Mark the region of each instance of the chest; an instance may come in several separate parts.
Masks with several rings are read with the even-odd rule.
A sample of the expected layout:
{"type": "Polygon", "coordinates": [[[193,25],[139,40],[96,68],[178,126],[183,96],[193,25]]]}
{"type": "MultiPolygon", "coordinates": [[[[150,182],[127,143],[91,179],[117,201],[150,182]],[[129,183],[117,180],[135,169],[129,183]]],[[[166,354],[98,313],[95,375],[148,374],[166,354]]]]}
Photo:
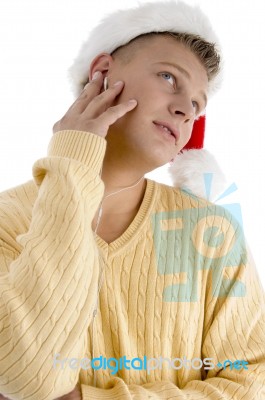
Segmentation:
{"type": "MultiPolygon", "coordinates": [[[[117,255],[113,260],[105,265],[104,277],[99,296],[99,304],[98,311],[93,324],[94,328],[90,328],[88,334],[88,358],[92,357],[92,347],[96,358],[102,356],[108,359],[112,358],[133,360],[135,357],[141,360],[145,358],[152,359],[162,357],[169,359],[182,358],[190,359],[201,356],[203,313],[199,302],[185,302],[167,301],[162,294],[166,288],[172,287],[172,283],[178,283],[172,276],[160,274],[157,267],[155,258],[153,253],[148,251],[148,245],[142,240],[137,252],[131,255],[127,253],[123,259],[117,255]]],[[[124,367],[117,371],[120,377],[128,382],[140,384],[146,380],[146,370],[128,370],[124,367]]],[[[163,378],[184,385],[190,374],[189,370],[183,372],[178,376],[178,371],[164,367],[163,378]]],[[[111,370],[98,371],[98,382],[104,386],[104,379],[111,377],[111,370]]],[[[200,371],[195,371],[198,375],[194,378],[201,379],[200,371]]],[[[86,378],[92,381],[92,375],[86,378]]],[[[159,369],[159,380],[161,378],[159,369]]]]}
{"type": "MultiPolygon", "coordinates": [[[[97,235],[101,237],[105,242],[109,244],[119,238],[128,228],[132,222],[136,215],[137,211],[133,211],[135,212],[130,212],[121,214],[103,215],[100,221],[97,231],[97,235]]],[[[95,230],[96,226],[96,220],[95,218],[92,225],[92,229],[95,230]]]]}

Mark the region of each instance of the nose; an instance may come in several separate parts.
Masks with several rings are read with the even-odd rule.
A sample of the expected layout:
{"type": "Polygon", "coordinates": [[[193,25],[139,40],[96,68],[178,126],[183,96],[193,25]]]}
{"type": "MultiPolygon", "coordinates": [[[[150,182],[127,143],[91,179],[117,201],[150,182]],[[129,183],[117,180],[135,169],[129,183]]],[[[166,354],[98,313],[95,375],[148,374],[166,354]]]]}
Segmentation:
{"type": "Polygon", "coordinates": [[[187,123],[191,121],[194,121],[195,116],[195,112],[193,104],[191,97],[188,93],[183,93],[176,95],[174,95],[174,99],[173,99],[171,104],[170,105],[170,113],[176,117],[176,114],[180,120],[185,123],[187,123]]]}

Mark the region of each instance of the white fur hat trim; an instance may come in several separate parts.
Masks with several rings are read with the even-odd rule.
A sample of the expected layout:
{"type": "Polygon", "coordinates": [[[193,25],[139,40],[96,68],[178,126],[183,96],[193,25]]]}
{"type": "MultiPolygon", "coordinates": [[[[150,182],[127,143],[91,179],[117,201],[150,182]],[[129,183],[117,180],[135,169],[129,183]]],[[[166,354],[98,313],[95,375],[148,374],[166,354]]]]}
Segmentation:
{"type": "Polygon", "coordinates": [[[199,197],[205,198],[213,203],[226,187],[226,179],[215,158],[210,152],[204,149],[196,150],[198,149],[192,149],[188,150],[185,150],[177,155],[168,170],[172,182],[172,186],[181,188],[199,197]]]}
{"type": "MultiPolygon", "coordinates": [[[[165,1],[149,2],[143,4],[139,3],[138,7],[130,9],[119,10],[105,17],[91,32],[89,37],[82,45],[78,55],[69,70],[70,79],[72,82],[72,87],[75,95],[79,95],[88,79],[89,71],[91,63],[98,54],[105,52],[110,54],[119,47],[126,44],[131,40],[142,34],[153,32],[163,32],[188,33],[198,35],[203,39],[211,43],[215,43],[217,51],[221,56],[221,48],[217,36],[213,30],[208,18],[201,10],[198,6],[191,6],[181,1],[171,1],[165,1]]],[[[220,72],[209,84],[209,96],[218,90],[221,84],[222,76],[222,64],[220,72]]]]}

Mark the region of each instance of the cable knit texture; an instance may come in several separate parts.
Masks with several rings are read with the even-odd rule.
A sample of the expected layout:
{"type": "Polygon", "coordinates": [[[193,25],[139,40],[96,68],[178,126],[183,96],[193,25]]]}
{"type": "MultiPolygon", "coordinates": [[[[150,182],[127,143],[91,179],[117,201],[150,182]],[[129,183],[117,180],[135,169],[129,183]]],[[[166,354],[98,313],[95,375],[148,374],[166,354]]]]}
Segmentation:
{"type": "Polygon", "coordinates": [[[47,157],[39,160],[33,166],[34,180],[2,193],[0,199],[0,392],[11,399],[51,400],[70,392],[79,380],[81,384],[83,399],[98,399],[255,400],[265,400],[265,296],[255,268],[248,254],[241,228],[230,214],[223,208],[182,190],[148,180],[144,197],[138,213],[128,228],[118,239],[109,244],[92,232],[91,223],[104,193],[104,185],[99,175],[106,149],[106,140],[91,133],[75,131],[62,131],[56,133],[51,140],[47,157]],[[160,368],[152,369],[120,368],[115,375],[111,369],[79,368],[74,364],[85,358],[93,357],[136,358],[198,359],[212,358],[213,368],[198,367],[198,361],[194,368],[179,368],[176,360],[173,369],[165,359],[160,368]],[[226,360],[246,360],[248,369],[220,365],[226,360]],[[102,272],[103,283],[97,300],[98,286],[102,272]],[[98,313],[93,317],[96,304],[98,313]]]}

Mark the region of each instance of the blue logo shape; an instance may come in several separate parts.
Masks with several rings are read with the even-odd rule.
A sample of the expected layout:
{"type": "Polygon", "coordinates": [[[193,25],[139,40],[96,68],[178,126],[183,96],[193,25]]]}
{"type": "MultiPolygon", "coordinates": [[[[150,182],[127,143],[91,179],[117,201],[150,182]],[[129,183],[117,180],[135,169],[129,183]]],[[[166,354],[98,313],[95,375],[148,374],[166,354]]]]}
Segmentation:
{"type": "MultiPolygon", "coordinates": [[[[152,216],[153,238],[158,272],[163,275],[175,275],[180,282],[169,286],[164,289],[163,298],[165,302],[193,302],[198,301],[198,289],[201,275],[207,272],[207,282],[211,283],[209,289],[214,297],[242,297],[246,295],[246,289],[245,284],[236,279],[230,279],[224,276],[224,268],[236,268],[246,264],[247,254],[243,232],[238,219],[238,206],[233,209],[237,211],[237,218],[233,216],[228,207],[221,206],[202,200],[187,190],[181,189],[184,195],[189,196],[198,203],[186,209],[158,212],[152,216]]],[[[210,196],[212,178],[212,174],[204,174],[207,197],[210,196]]],[[[232,193],[237,187],[232,184],[224,193],[232,193]]]]}

